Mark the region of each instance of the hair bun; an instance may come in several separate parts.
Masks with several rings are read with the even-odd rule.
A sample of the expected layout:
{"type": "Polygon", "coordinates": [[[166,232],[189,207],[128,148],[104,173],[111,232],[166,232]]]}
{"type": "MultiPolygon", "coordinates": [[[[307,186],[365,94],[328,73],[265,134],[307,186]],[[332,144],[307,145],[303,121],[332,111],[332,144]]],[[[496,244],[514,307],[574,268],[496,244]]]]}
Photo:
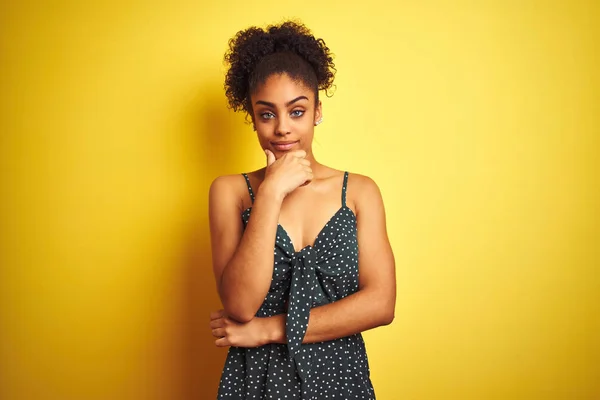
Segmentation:
{"type": "Polygon", "coordinates": [[[234,111],[243,110],[250,113],[251,109],[248,103],[249,92],[251,88],[250,78],[262,60],[266,57],[273,54],[290,52],[298,56],[308,64],[314,72],[317,90],[324,90],[328,95],[333,86],[334,76],[336,71],[333,56],[323,39],[317,39],[306,26],[298,22],[287,21],[279,25],[271,25],[264,29],[253,27],[240,31],[229,41],[229,48],[225,55],[224,60],[228,68],[225,80],[225,90],[229,105],[234,111]]]}

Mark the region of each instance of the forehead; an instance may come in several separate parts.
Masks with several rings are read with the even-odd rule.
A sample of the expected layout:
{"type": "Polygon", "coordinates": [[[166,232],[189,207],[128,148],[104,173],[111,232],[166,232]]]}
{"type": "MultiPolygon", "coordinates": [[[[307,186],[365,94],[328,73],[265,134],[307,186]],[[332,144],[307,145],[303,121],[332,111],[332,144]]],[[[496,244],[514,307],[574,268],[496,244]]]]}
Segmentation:
{"type": "Polygon", "coordinates": [[[274,74],[268,77],[265,82],[258,86],[251,96],[253,102],[260,100],[266,101],[277,104],[279,103],[283,104],[299,96],[306,96],[311,102],[314,98],[314,92],[305,84],[301,80],[293,79],[283,72],[282,74],[274,74]]]}

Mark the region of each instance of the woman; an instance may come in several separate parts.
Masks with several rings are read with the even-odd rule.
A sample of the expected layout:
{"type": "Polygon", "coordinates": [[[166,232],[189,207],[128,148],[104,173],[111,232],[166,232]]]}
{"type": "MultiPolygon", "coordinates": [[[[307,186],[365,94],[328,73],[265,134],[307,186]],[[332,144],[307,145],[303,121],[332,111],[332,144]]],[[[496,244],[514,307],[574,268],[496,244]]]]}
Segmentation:
{"type": "Polygon", "coordinates": [[[395,291],[394,259],[387,235],[383,202],[377,185],[367,177],[332,169],[316,161],[312,151],[313,130],[323,119],[319,91],[331,89],[335,71],[332,57],[323,40],[317,39],[301,24],[287,22],[267,29],[251,28],[239,32],[231,41],[225,59],[229,66],[225,83],[226,94],[232,109],[245,111],[250,118],[266,156],[266,167],[247,174],[219,177],[210,185],[209,206],[214,275],[224,309],[211,314],[210,324],[217,346],[230,346],[219,389],[219,399],[375,399],[361,331],[391,323],[394,317],[395,291]]]}

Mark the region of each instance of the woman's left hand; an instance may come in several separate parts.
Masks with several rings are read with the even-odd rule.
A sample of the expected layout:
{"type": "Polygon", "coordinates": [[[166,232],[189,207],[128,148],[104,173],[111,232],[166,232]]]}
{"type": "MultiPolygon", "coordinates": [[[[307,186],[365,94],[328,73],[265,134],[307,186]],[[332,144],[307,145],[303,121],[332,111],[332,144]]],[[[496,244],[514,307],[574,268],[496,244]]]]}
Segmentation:
{"type": "Polygon", "coordinates": [[[210,327],[212,330],[212,335],[218,339],[215,341],[216,347],[225,347],[229,346],[250,348],[254,347],[258,347],[269,343],[268,318],[254,318],[250,321],[246,323],[240,323],[228,317],[223,310],[219,310],[210,314],[210,327]]]}

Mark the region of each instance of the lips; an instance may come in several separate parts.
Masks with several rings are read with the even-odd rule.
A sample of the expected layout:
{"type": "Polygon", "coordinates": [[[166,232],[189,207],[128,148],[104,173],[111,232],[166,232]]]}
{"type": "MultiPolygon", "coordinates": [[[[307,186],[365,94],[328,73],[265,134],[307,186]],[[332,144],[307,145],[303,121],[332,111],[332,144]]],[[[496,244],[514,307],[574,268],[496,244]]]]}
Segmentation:
{"type": "Polygon", "coordinates": [[[292,149],[298,142],[299,141],[281,141],[279,142],[271,142],[272,145],[275,150],[280,151],[287,151],[292,149]]]}

